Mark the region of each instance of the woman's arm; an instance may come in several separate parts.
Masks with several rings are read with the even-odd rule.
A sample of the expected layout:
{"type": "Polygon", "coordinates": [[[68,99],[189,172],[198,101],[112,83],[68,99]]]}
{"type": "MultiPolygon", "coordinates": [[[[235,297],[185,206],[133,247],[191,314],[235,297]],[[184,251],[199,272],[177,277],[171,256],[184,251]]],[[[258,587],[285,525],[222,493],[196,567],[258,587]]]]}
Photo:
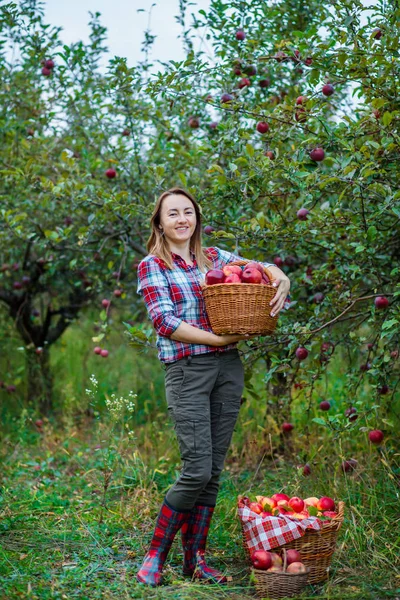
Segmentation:
{"type": "Polygon", "coordinates": [[[182,320],[180,324],[177,328],[169,337],[174,340],[186,343],[208,345],[217,347],[226,345],[246,339],[250,339],[250,336],[246,335],[238,335],[234,334],[230,335],[219,335],[200,329],[189,324],[182,320]]]}

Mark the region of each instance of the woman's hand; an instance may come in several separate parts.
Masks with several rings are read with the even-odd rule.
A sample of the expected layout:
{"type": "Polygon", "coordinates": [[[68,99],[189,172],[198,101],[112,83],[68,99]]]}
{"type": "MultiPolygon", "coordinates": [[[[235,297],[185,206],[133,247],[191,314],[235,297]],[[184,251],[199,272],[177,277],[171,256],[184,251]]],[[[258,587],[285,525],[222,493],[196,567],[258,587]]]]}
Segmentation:
{"type": "Polygon", "coordinates": [[[254,337],[258,337],[257,335],[243,334],[225,334],[221,335],[216,335],[215,346],[224,346],[229,344],[238,342],[244,340],[249,340],[254,337]]]}
{"type": "Polygon", "coordinates": [[[271,316],[276,316],[280,311],[283,307],[285,301],[290,289],[290,280],[286,275],[282,275],[274,281],[272,285],[277,288],[276,294],[269,304],[273,307],[271,311],[271,316]]]}

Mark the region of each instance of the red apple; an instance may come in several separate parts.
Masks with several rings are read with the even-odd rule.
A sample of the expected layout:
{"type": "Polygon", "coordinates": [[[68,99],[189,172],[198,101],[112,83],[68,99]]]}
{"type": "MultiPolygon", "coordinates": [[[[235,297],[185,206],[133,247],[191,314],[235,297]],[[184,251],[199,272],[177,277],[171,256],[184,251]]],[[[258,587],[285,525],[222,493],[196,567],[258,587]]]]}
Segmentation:
{"type": "Polygon", "coordinates": [[[303,467],[303,471],[302,471],[304,476],[308,476],[311,475],[311,468],[309,464],[307,462],[303,467]]]}
{"type": "Polygon", "coordinates": [[[262,122],[258,122],[256,127],[257,131],[261,134],[263,134],[267,133],[269,129],[269,124],[264,121],[260,121],[262,122]]]}
{"type": "Polygon", "coordinates": [[[234,284],[241,283],[241,279],[238,275],[233,273],[233,274],[226,276],[225,281],[224,279],[224,284],[234,284]]]}
{"type": "Polygon", "coordinates": [[[213,285],[223,283],[225,278],[224,272],[220,269],[213,269],[209,271],[208,271],[205,276],[205,281],[206,285],[213,285]]]}
{"type": "Polygon", "coordinates": [[[283,562],[281,557],[279,554],[275,553],[272,552],[271,555],[272,563],[272,567],[276,568],[277,567],[281,569],[283,562]]]}
{"type": "Polygon", "coordinates": [[[15,385],[11,384],[6,387],[6,391],[9,393],[13,393],[16,392],[16,388],[17,389],[15,385]]]}
{"type": "Polygon", "coordinates": [[[283,266],[284,262],[282,258],[278,256],[273,259],[274,264],[280,268],[283,266]]]}
{"type": "Polygon", "coordinates": [[[247,269],[247,268],[259,270],[262,275],[264,275],[264,270],[263,266],[259,263],[251,261],[247,263],[244,268],[247,269]]]}
{"type": "Polygon", "coordinates": [[[369,432],[368,436],[371,443],[378,445],[382,442],[384,438],[384,433],[380,430],[374,430],[369,432]]]}
{"type": "Polygon", "coordinates": [[[53,60],[52,59],[48,59],[44,61],[44,67],[51,70],[52,69],[54,68],[55,64],[53,60]]]}
{"type": "Polygon", "coordinates": [[[301,562],[292,562],[287,568],[287,572],[290,573],[296,573],[296,574],[300,573],[304,573],[306,572],[306,568],[304,564],[301,562]]]}
{"type": "Polygon", "coordinates": [[[121,297],[122,293],[122,290],[120,289],[116,289],[113,291],[113,295],[116,297],[121,297]]]}
{"type": "Polygon", "coordinates": [[[306,348],[302,347],[298,347],[296,350],[295,354],[298,360],[300,361],[305,360],[308,356],[308,351],[306,348]]]}
{"type": "Polygon", "coordinates": [[[272,565],[272,560],[271,553],[267,551],[261,550],[257,550],[252,553],[251,558],[253,566],[258,569],[265,570],[269,569],[272,565]]]}
{"type": "Polygon", "coordinates": [[[237,265],[232,265],[228,263],[228,264],[224,266],[222,270],[226,276],[230,275],[235,274],[239,276],[240,279],[242,272],[242,271],[241,267],[237,265]]]}
{"type": "Polygon", "coordinates": [[[275,499],[268,497],[264,497],[261,503],[262,506],[264,511],[272,512],[271,511],[277,506],[277,502],[275,499]]]}
{"type": "Polygon", "coordinates": [[[352,415],[357,413],[357,409],[354,407],[350,407],[346,409],[344,414],[346,415],[344,416],[350,417],[352,415]]]}
{"type": "Polygon", "coordinates": [[[234,98],[233,95],[232,95],[228,93],[224,93],[221,97],[221,103],[227,103],[231,102],[234,98]]]}
{"type": "Polygon", "coordinates": [[[277,503],[282,500],[284,500],[288,502],[290,499],[291,498],[287,495],[283,493],[277,493],[272,496],[271,495],[271,499],[275,501],[277,503]]]}
{"type": "Polygon", "coordinates": [[[206,235],[210,235],[215,231],[214,227],[208,225],[204,227],[203,231],[206,235]]]}
{"type": "Polygon", "coordinates": [[[209,125],[208,125],[211,130],[215,130],[218,126],[218,122],[216,121],[211,122],[209,125]]]}
{"type": "Polygon", "coordinates": [[[335,510],[335,503],[333,499],[329,497],[321,497],[318,502],[316,508],[320,511],[331,511],[335,510]]]}
{"type": "Polygon", "coordinates": [[[115,178],[117,174],[115,169],[114,168],[110,168],[105,171],[105,176],[110,179],[111,179],[115,178]]]}
{"type": "Polygon", "coordinates": [[[382,296],[379,296],[375,298],[374,303],[376,308],[379,309],[385,309],[388,307],[389,303],[388,299],[386,297],[382,296]]]}
{"type": "Polygon", "coordinates": [[[130,135],[130,131],[129,129],[125,129],[123,130],[121,135],[125,137],[128,137],[130,135]]]}
{"type": "Polygon", "coordinates": [[[344,460],[341,465],[342,471],[345,473],[350,472],[355,470],[358,464],[357,460],[353,459],[346,459],[348,460],[344,460]]]}
{"type": "Polygon", "coordinates": [[[389,391],[389,387],[385,384],[383,385],[377,389],[378,393],[381,395],[386,395],[389,391]]]}
{"type": "Polygon", "coordinates": [[[296,100],[296,105],[302,105],[307,102],[307,98],[304,96],[298,96],[296,100]]]}
{"type": "Polygon", "coordinates": [[[296,110],[295,115],[295,120],[298,122],[302,122],[306,121],[308,116],[304,107],[301,106],[296,110]]]}
{"type": "Polygon", "coordinates": [[[325,157],[325,153],[323,149],[324,148],[318,147],[311,151],[309,155],[312,160],[318,162],[323,161],[325,157]]]}
{"type": "Polygon", "coordinates": [[[193,116],[188,119],[188,124],[190,128],[196,129],[200,127],[200,122],[198,118],[193,116]]]}
{"type": "Polygon", "coordinates": [[[269,150],[268,150],[263,154],[266,156],[271,160],[274,160],[275,159],[275,155],[273,151],[269,150]]]}
{"type": "Polygon", "coordinates": [[[243,78],[239,81],[238,86],[241,90],[243,88],[251,85],[251,81],[246,77],[244,78],[243,78]]]}
{"type": "Polygon", "coordinates": [[[312,506],[317,507],[317,506],[319,499],[315,497],[310,497],[306,499],[305,498],[304,502],[306,506],[312,506]]]}
{"type": "Polygon", "coordinates": [[[394,350],[390,352],[390,357],[395,360],[397,359],[399,355],[399,351],[398,350],[394,350]]]}
{"type": "Polygon", "coordinates": [[[13,284],[13,289],[18,290],[22,289],[23,286],[21,282],[17,281],[16,280],[13,284]]]}
{"type": "Polygon", "coordinates": [[[259,87],[263,88],[267,88],[270,84],[270,80],[267,78],[263,79],[258,82],[259,87]]]}
{"type": "Polygon", "coordinates": [[[299,551],[295,549],[290,549],[286,551],[286,556],[287,566],[293,563],[297,562],[301,562],[301,555],[299,551]]]}
{"type": "Polygon", "coordinates": [[[101,356],[105,358],[108,357],[109,353],[109,351],[105,349],[102,349],[100,353],[101,356]]]}
{"type": "Polygon", "coordinates": [[[319,304],[323,301],[325,297],[323,293],[322,292],[318,292],[313,295],[312,300],[314,303],[319,304]]]}
{"type": "Polygon", "coordinates": [[[103,299],[101,303],[104,308],[108,308],[110,306],[111,302],[111,301],[107,299],[103,299]]]}
{"type": "Polygon", "coordinates": [[[251,502],[249,506],[249,509],[254,512],[258,514],[261,514],[263,511],[263,509],[261,505],[257,502],[251,502]]]}
{"type": "Polygon", "coordinates": [[[236,32],[236,39],[240,41],[243,41],[246,37],[246,32],[245,34],[244,30],[241,29],[236,32]]]}
{"type": "Polygon", "coordinates": [[[298,219],[303,221],[307,220],[307,215],[308,217],[309,212],[306,208],[302,208],[297,211],[297,215],[298,219]]]}
{"type": "Polygon", "coordinates": [[[304,60],[304,64],[308,66],[310,66],[311,65],[313,61],[312,57],[308,57],[304,60]]]}
{"type": "Polygon", "coordinates": [[[294,427],[294,425],[288,422],[284,422],[281,427],[283,432],[286,433],[288,433],[292,431],[294,427]]]}
{"type": "Polygon", "coordinates": [[[102,354],[101,353],[101,349],[102,351],[101,347],[96,346],[94,349],[94,353],[98,355],[102,354]]]}
{"type": "Polygon", "coordinates": [[[297,497],[292,497],[289,501],[289,507],[293,509],[293,511],[297,513],[301,512],[304,508],[304,502],[301,498],[297,497]]]}
{"type": "Polygon", "coordinates": [[[326,96],[331,96],[334,92],[334,88],[332,84],[328,83],[322,87],[322,93],[326,96]]]}
{"type": "Polygon", "coordinates": [[[37,355],[41,355],[43,352],[43,348],[41,347],[37,347],[36,349],[35,347],[35,352],[37,355]]]}
{"type": "Polygon", "coordinates": [[[374,39],[381,39],[382,35],[382,30],[379,28],[374,28],[371,34],[374,39]]]}
{"type": "Polygon", "coordinates": [[[333,511],[323,511],[323,515],[332,519],[338,518],[337,517],[338,515],[339,514],[333,511]]]}
{"type": "Polygon", "coordinates": [[[330,410],[331,406],[330,402],[328,401],[321,401],[319,405],[320,410],[326,411],[330,410]]]}
{"type": "Polygon", "coordinates": [[[279,510],[279,512],[284,511],[288,511],[290,510],[289,501],[288,501],[285,499],[281,499],[277,501],[277,507],[279,510]]]}
{"type": "Polygon", "coordinates": [[[46,77],[49,77],[51,75],[52,71],[52,70],[44,66],[41,70],[42,75],[46,77]]]}
{"type": "Polygon", "coordinates": [[[260,284],[262,279],[262,275],[260,271],[258,269],[252,268],[248,268],[247,265],[242,273],[242,279],[243,283],[254,284],[260,284]]]}
{"type": "Polygon", "coordinates": [[[243,66],[243,70],[247,75],[251,76],[255,76],[257,73],[257,69],[255,65],[250,64],[243,66]]]}

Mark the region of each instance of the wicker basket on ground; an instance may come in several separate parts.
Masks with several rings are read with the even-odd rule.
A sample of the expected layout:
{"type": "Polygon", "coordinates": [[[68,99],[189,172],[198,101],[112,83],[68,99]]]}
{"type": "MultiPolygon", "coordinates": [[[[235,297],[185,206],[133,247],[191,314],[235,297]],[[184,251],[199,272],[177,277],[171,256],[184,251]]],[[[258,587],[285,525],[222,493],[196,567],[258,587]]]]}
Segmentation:
{"type": "MultiPolygon", "coordinates": [[[[324,521],[321,530],[313,530],[307,529],[303,536],[284,545],[271,549],[271,552],[281,553],[284,550],[295,549],[299,551],[301,555],[301,559],[305,566],[309,568],[308,583],[315,584],[324,581],[328,578],[332,556],[335,550],[338,532],[343,523],[344,513],[344,502],[340,501],[338,505],[337,517],[328,521],[324,521]]],[[[243,545],[247,560],[251,564],[250,552],[247,544],[247,540],[241,522],[243,545]]]]}
{"type": "MultiPolygon", "coordinates": [[[[264,267],[264,271],[271,283],[265,285],[259,284],[240,283],[207,285],[203,285],[203,294],[207,312],[213,332],[218,335],[227,334],[252,334],[267,335],[273,333],[276,327],[278,316],[272,317],[270,302],[276,293],[276,289],[272,286],[274,279],[270,271],[264,267]]],[[[229,264],[243,266],[249,261],[241,260],[229,264]]]]}
{"type": "Polygon", "coordinates": [[[297,596],[308,583],[309,569],[304,573],[298,573],[298,574],[283,572],[270,572],[253,568],[256,590],[259,598],[268,598],[272,599],[289,598],[297,596]]]}

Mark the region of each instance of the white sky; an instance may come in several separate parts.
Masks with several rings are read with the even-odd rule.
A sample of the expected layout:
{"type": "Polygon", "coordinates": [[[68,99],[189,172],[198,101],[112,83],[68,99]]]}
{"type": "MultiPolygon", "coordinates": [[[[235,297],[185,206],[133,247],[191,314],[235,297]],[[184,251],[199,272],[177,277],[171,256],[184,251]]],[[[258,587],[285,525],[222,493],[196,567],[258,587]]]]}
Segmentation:
{"type": "MultiPolygon", "coordinates": [[[[131,67],[144,58],[140,48],[148,25],[148,15],[150,8],[154,4],[151,14],[150,29],[152,34],[157,36],[149,60],[182,60],[184,56],[182,40],[177,38],[181,33],[181,26],[174,20],[179,10],[179,0],[45,0],[44,4],[46,22],[52,25],[62,27],[61,38],[64,43],[68,44],[81,40],[87,43],[89,32],[88,23],[90,19],[89,13],[101,12],[100,20],[102,25],[107,28],[108,34],[107,44],[110,54],[110,58],[116,55],[127,58],[128,65],[131,67]],[[138,9],[143,9],[146,11],[138,13],[138,9]]],[[[187,11],[187,24],[191,23],[191,13],[196,13],[201,9],[207,10],[211,0],[193,0],[187,11]]]]}

